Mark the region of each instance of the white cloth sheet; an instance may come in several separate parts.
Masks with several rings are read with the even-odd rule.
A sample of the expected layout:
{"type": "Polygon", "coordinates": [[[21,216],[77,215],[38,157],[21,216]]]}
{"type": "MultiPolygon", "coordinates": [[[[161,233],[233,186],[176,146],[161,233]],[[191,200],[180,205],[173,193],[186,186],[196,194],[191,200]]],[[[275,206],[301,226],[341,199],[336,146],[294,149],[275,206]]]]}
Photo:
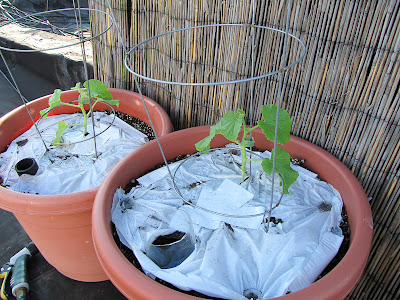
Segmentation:
{"type": "MultiPolygon", "coordinates": [[[[339,225],[341,221],[342,200],[339,193],[330,185],[317,179],[315,174],[296,166],[300,173],[296,182],[290,187],[288,195],[284,195],[281,204],[271,213],[278,224],[270,223],[270,229],[267,234],[262,228],[263,213],[268,206],[271,195],[271,177],[262,172],[260,163],[252,163],[253,179],[240,184],[241,176],[239,163],[242,158],[226,150],[217,150],[196,158],[192,158],[180,165],[176,173],[175,181],[182,195],[197,207],[185,204],[175,191],[165,169],[160,169],[137,180],[142,184],[127,194],[121,189],[116,192],[113,204],[112,219],[122,242],[133,250],[146,274],[153,278],[158,277],[184,290],[194,290],[210,296],[231,299],[246,299],[243,294],[248,290],[257,290],[263,299],[280,296],[289,291],[294,292],[312,283],[336,254],[343,239],[339,225]],[[164,234],[168,228],[193,233],[196,241],[193,253],[177,267],[162,270],[145,255],[148,243],[152,242],[155,236],[164,234]],[[180,223],[182,210],[191,217],[192,228],[184,228],[180,223]],[[257,213],[262,215],[244,218],[233,217],[228,215],[252,215],[257,213]],[[211,210],[217,213],[208,213],[205,209],[211,210]]],[[[278,200],[281,188],[278,183],[274,190],[274,204],[278,200]]],[[[173,164],[170,169],[176,170],[178,163],[173,164]]],[[[268,152],[260,155],[268,156],[268,152]]]]}
{"type": "Polygon", "coordinates": [[[92,120],[89,116],[87,126],[89,135],[83,137],[83,127],[71,127],[66,130],[62,137],[63,146],[50,146],[55,137],[59,121],[63,120],[66,124],[83,124],[83,118],[81,114],[70,114],[51,116],[38,122],[38,127],[49,149],[47,152],[34,126],[12,142],[5,153],[0,154],[0,175],[3,180],[3,184],[15,191],[27,193],[46,195],[67,193],[80,191],[94,187],[99,186],[112,167],[128,154],[142,145],[147,141],[147,136],[116,117],[112,124],[114,116],[101,112],[94,112],[97,153],[99,158],[95,159],[92,120]],[[19,177],[14,168],[16,163],[20,160],[29,157],[34,158],[40,166],[35,176],[25,174],[19,177]],[[104,131],[111,123],[111,127],[104,131]]]}

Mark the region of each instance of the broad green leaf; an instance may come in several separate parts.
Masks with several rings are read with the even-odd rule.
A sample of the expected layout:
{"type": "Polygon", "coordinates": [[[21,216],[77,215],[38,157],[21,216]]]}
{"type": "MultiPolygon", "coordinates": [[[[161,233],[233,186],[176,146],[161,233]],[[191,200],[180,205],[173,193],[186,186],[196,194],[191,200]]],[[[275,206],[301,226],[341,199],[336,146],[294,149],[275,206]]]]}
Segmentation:
{"type": "Polygon", "coordinates": [[[210,144],[212,140],[215,136],[216,134],[220,134],[221,130],[221,121],[215,125],[210,127],[210,135],[195,144],[197,151],[205,151],[210,149],[210,144]]]}
{"type": "Polygon", "coordinates": [[[195,144],[197,151],[205,151],[210,149],[210,144],[215,135],[220,134],[222,135],[230,141],[236,142],[241,128],[244,121],[244,116],[245,114],[243,110],[239,110],[236,114],[232,111],[228,111],[221,119],[216,125],[210,127],[210,135],[202,140],[195,144]]]}
{"type": "Polygon", "coordinates": [[[119,101],[115,104],[110,103],[110,101],[113,101],[112,95],[108,90],[105,84],[102,82],[98,80],[90,79],[92,80],[87,81],[83,84],[86,89],[78,89],[80,93],[80,95],[78,99],[80,104],[89,104],[89,93],[87,89],[89,85],[90,91],[90,95],[92,98],[97,98],[97,99],[111,104],[112,105],[119,105],[119,101]]]}
{"type": "MultiPolygon", "coordinates": [[[[288,190],[291,185],[295,182],[298,176],[298,172],[293,170],[290,165],[290,156],[288,152],[284,149],[277,147],[276,154],[276,162],[275,167],[276,173],[280,174],[283,180],[284,184],[284,193],[288,195],[288,190]]],[[[272,175],[273,162],[272,158],[274,154],[274,149],[271,154],[271,159],[266,158],[262,162],[262,166],[264,171],[268,174],[272,175]]]]}
{"type": "Polygon", "coordinates": [[[53,140],[53,144],[57,145],[58,144],[60,143],[61,139],[62,136],[64,132],[69,126],[63,121],[59,121],[55,139],[53,140]]]}
{"type": "Polygon", "coordinates": [[[61,104],[61,91],[60,89],[56,89],[53,94],[49,99],[49,105],[50,107],[54,107],[61,104]]]}
{"type": "Polygon", "coordinates": [[[243,110],[238,110],[236,114],[232,111],[228,111],[222,118],[220,122],[221,126],[220,131],[222,132],[216,132],[220,134],[221,134],[230,141],[234,142],[237,141],[240,130],[244,122],[244,116],[245,114],[243,110]]]}
{"type": "Polygon", "coordinates": [[[212,139],[214,138],[215,134],[213,135],[210,134],[210,135],[196,143],[195,146],[197,150],[198,151],[200,152],[205,151],[210,149],[210,144],[212,139]]]}
{"type": "MultiPolygon", "coordinates": [[[[264,120],[259,120],[258,123],[259,127],[261,128],[263,132],[270,141],[274,141],[275,135],[276,116],[277,108],[275,105],[264,105],[262,109],[262,115],[264,120]]],[[[278,135],[277,142],[280,144],[285,144],[290,138],[290,132],[292,124],[289,113],[281,108],[280,110],[279,116],[278,131],[278,135]]]]}
{"type": "Polygon", "coordinates": [[[60,89],[56,89],[53,94],[49,99],[49,107],[40,111],[41,116],[44,118],[46,118],[49,111],[53,109],[55,107],[62,104],[61,99],[61,91],[60,89]]]}
{"type": "Polygon", "coordinates": [[[89,85],[91,97],[94,98],[101,98],[105,101],[110,100],[112,100],[112,96],[110,92],[108,90],[106,85],[102,82],[98,80],[92,79],[86,82],[85,81],[84,86],[87,90],[89,85]]]}

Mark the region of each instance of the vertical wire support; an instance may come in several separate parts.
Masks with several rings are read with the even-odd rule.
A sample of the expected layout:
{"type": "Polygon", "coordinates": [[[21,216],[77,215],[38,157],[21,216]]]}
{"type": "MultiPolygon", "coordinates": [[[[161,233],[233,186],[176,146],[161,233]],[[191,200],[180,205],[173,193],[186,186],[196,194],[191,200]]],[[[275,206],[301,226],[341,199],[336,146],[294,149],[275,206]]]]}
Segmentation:
{"type": "MultiPolygon", "coordinates": [[[[255,0],[252,0],[252,14],[251,35],[251,77],[253,78],[254,76],[255,58],[254,59],[255,45],[255,13],[256,9],[255,0]]],[[[249,123],[251,129],[253,126],[253,113],[254,91],[254,87],[255,83],[253,79],[251,82],[250,80],[250,110],[249,123]]],[[[251,179],[252,173],[252,163],[253,162],[249,161],[249,175],[251,179]]],[[[251,159],[252,156],[252,148],[254,147],[250,147],[250,151],[249,155],[251,159]]],[[[250,137],[252,140],[252,131],[250,131],[250,137]]]]}
{"type": "MultiPolygon", "coordinates": [[[[136,75],[134,75],[134,81],[140,95],[143,104],[153,132],[159,148],[164,162],[171,180],[174,185],[174,179],[171,171],[168,165],[168,162],[165,156],[165,154],[162,148],[158,135],[156,131],[152,120],[148,109],[146,104],[136,75]]],[[[123,50],[126,57],[128,54],[128,49],[126,45],[119,27],[116,21],[111,5],[109,0],[106,0],[109,10],[117,31],[119,39],[120,40],[123,47],[123,50]]],[[[131,61],[129,57],[127,57],[128,63],[133,70],[133,66],[131,61]]]]}
{"type": "Polygon", "coordinates": [[[98,156],[96,138],[95,128],[94,117],[92,102],[92,99],[90,91],[90,87],[87,63],[86,58],[85,44],[83,34],[83,30],[81,13],[80,0],[73,0],[74,10],[76,23],[78,31],[80,42],[82,54],[84,68],[86,83],[87,81],[87,86],[89,101],[90,113],[92,122],[93,138],[94,147],[95,153],[95,157],[97,160],[98,156]],[[76,2],[74,1],[77,1],[77,5],[76,7],[76,2]]]}
{"type": "MultiPolygon", "coordinates": [[[[271,197],[269,211],[265,211],[268,213],[268,217],[267,228],[264,227],[265,232],[268,232],[269,230],[273,204],[274,194],[274,188],[276,161],[276,156],[277,140],[279,120],[279,113],[282,100],[283,96],[283,88],[284,72],[285,62],[287,58],[287,53],[288,35],[290,23],[293,0],[289,0],[287,10],[287,14],[285,34],[283,51],[280,64],[280,71],[278,75],[279,77],[279,84],[277,101],[276,105],[277,107],[275,128],[274,147],[272,172],[271,185],[271,197]]],[[[264,214],[263,221],[266,220],[266,214],[264,214]]]]}
{"type": "Polygon", "coordinates": [[[12,86],[17,92],[23,103],[35,128],[37,133],[42,141],[46,151],[50,151],[49,150],[43,138],[31,113],[27,105],[28,101],[27,100],[22,94],[12,73],[3,55],[2,50],[0,50],[0,55],[6,67],[7,71],[11,77],[12,83],[9,81],[12,86]]]}

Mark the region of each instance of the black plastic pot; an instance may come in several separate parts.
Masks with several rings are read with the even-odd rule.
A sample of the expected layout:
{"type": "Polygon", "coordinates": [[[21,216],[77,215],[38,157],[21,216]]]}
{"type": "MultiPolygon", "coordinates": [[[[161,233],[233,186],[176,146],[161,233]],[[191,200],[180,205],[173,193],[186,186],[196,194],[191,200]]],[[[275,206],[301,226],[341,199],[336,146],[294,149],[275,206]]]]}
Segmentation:
{"type": "Polygon", "coordinates": [[[23,175],[24,174],[34,175],[37,173],[38,169],[38,165],[34,158],[25,158],[21,160],[15,165],[15,169],[19,176],[23,175]]]}

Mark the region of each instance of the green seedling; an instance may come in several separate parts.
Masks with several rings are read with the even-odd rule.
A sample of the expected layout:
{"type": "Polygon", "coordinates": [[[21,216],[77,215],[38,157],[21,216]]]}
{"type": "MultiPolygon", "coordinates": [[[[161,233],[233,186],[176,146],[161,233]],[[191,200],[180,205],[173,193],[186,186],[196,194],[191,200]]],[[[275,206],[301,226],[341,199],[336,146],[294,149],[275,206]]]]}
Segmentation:
{"type": "Polygon", "coordinates": [[[72,90],[78,90],[80,94],[78,98],[77,104],[71,103],[66,103],[61,101],[61,89],[56,89],[53,94],[49,99],[49,107],[40,111],[42,118],[46,118],[49,112],[54,108],[58,106],[65,105],[73,107],[79,108],[83,114],[84,120],[83,124],[67,124],[63,121],[59,121],[55,139],[53,141],[53,145],[59,145],[61,141],[61,138],[65,130],[69,127],[76,126],[80,126],[84,128],[83,133],[85,137],[88,133],[87,132],[87,122],[89,115],[90,117],[91,112],[86,112],[84,105],[90,103],[88,85],[90,90],[90,95],[92,99],[92,109],[100,102],[105,102],[111,105],[119,105],[119,100],[113,99],[111,94],[108,90],[105,84],[100,81],[92,79],[83,83],[84,88],[81,87],[81,83],[77,83],[75,87],[72,88],[72,90]]]}
{"type": "MultiPolygon", "coordinates": [[[[263,120],[259,120],[256,126],[252,127],[248,127],[245,123],[245,111],[239,110],[235,113],[229,110],[221,119],[218,123],[210,128],[210,135],[195,144],[197,151],[205,151],[210,149],[210,144],[212,140],[217,134],[221,134],[228,140],[240,146],[242,151],[242,164],[241,168],[242,174],[242,183],[245,179],[247,161],[261,161],[262,168],[267,174],[272,175],[273,164],[273,160],[266,158],[262,159],[252,158],[248,158],[246,154],[246,148],[254,146],[254,141],[250,134],[255,128],[260,128],[268,140],[274,141],[275,137],[275,131],[277,107],[274,105],[264,105],[262,109],[263,120]],[[243,129],[243,137],[239,141],[239,133],[243,129]]],[[[284,185],[284,193],[288,194],[289,187],[294,183],[298,176],[298,172],[292,169],[290,165],[290,157],[289,152],[277,145],[276,151],[275,170],[282,178],[284,185]]],[[[277,143],[284,145],[290,138],[290,131],[292,123],[289,113],[280,108],[277,143]]],[[[275,149],[270,156],[273,157],[275,149]]]]}

